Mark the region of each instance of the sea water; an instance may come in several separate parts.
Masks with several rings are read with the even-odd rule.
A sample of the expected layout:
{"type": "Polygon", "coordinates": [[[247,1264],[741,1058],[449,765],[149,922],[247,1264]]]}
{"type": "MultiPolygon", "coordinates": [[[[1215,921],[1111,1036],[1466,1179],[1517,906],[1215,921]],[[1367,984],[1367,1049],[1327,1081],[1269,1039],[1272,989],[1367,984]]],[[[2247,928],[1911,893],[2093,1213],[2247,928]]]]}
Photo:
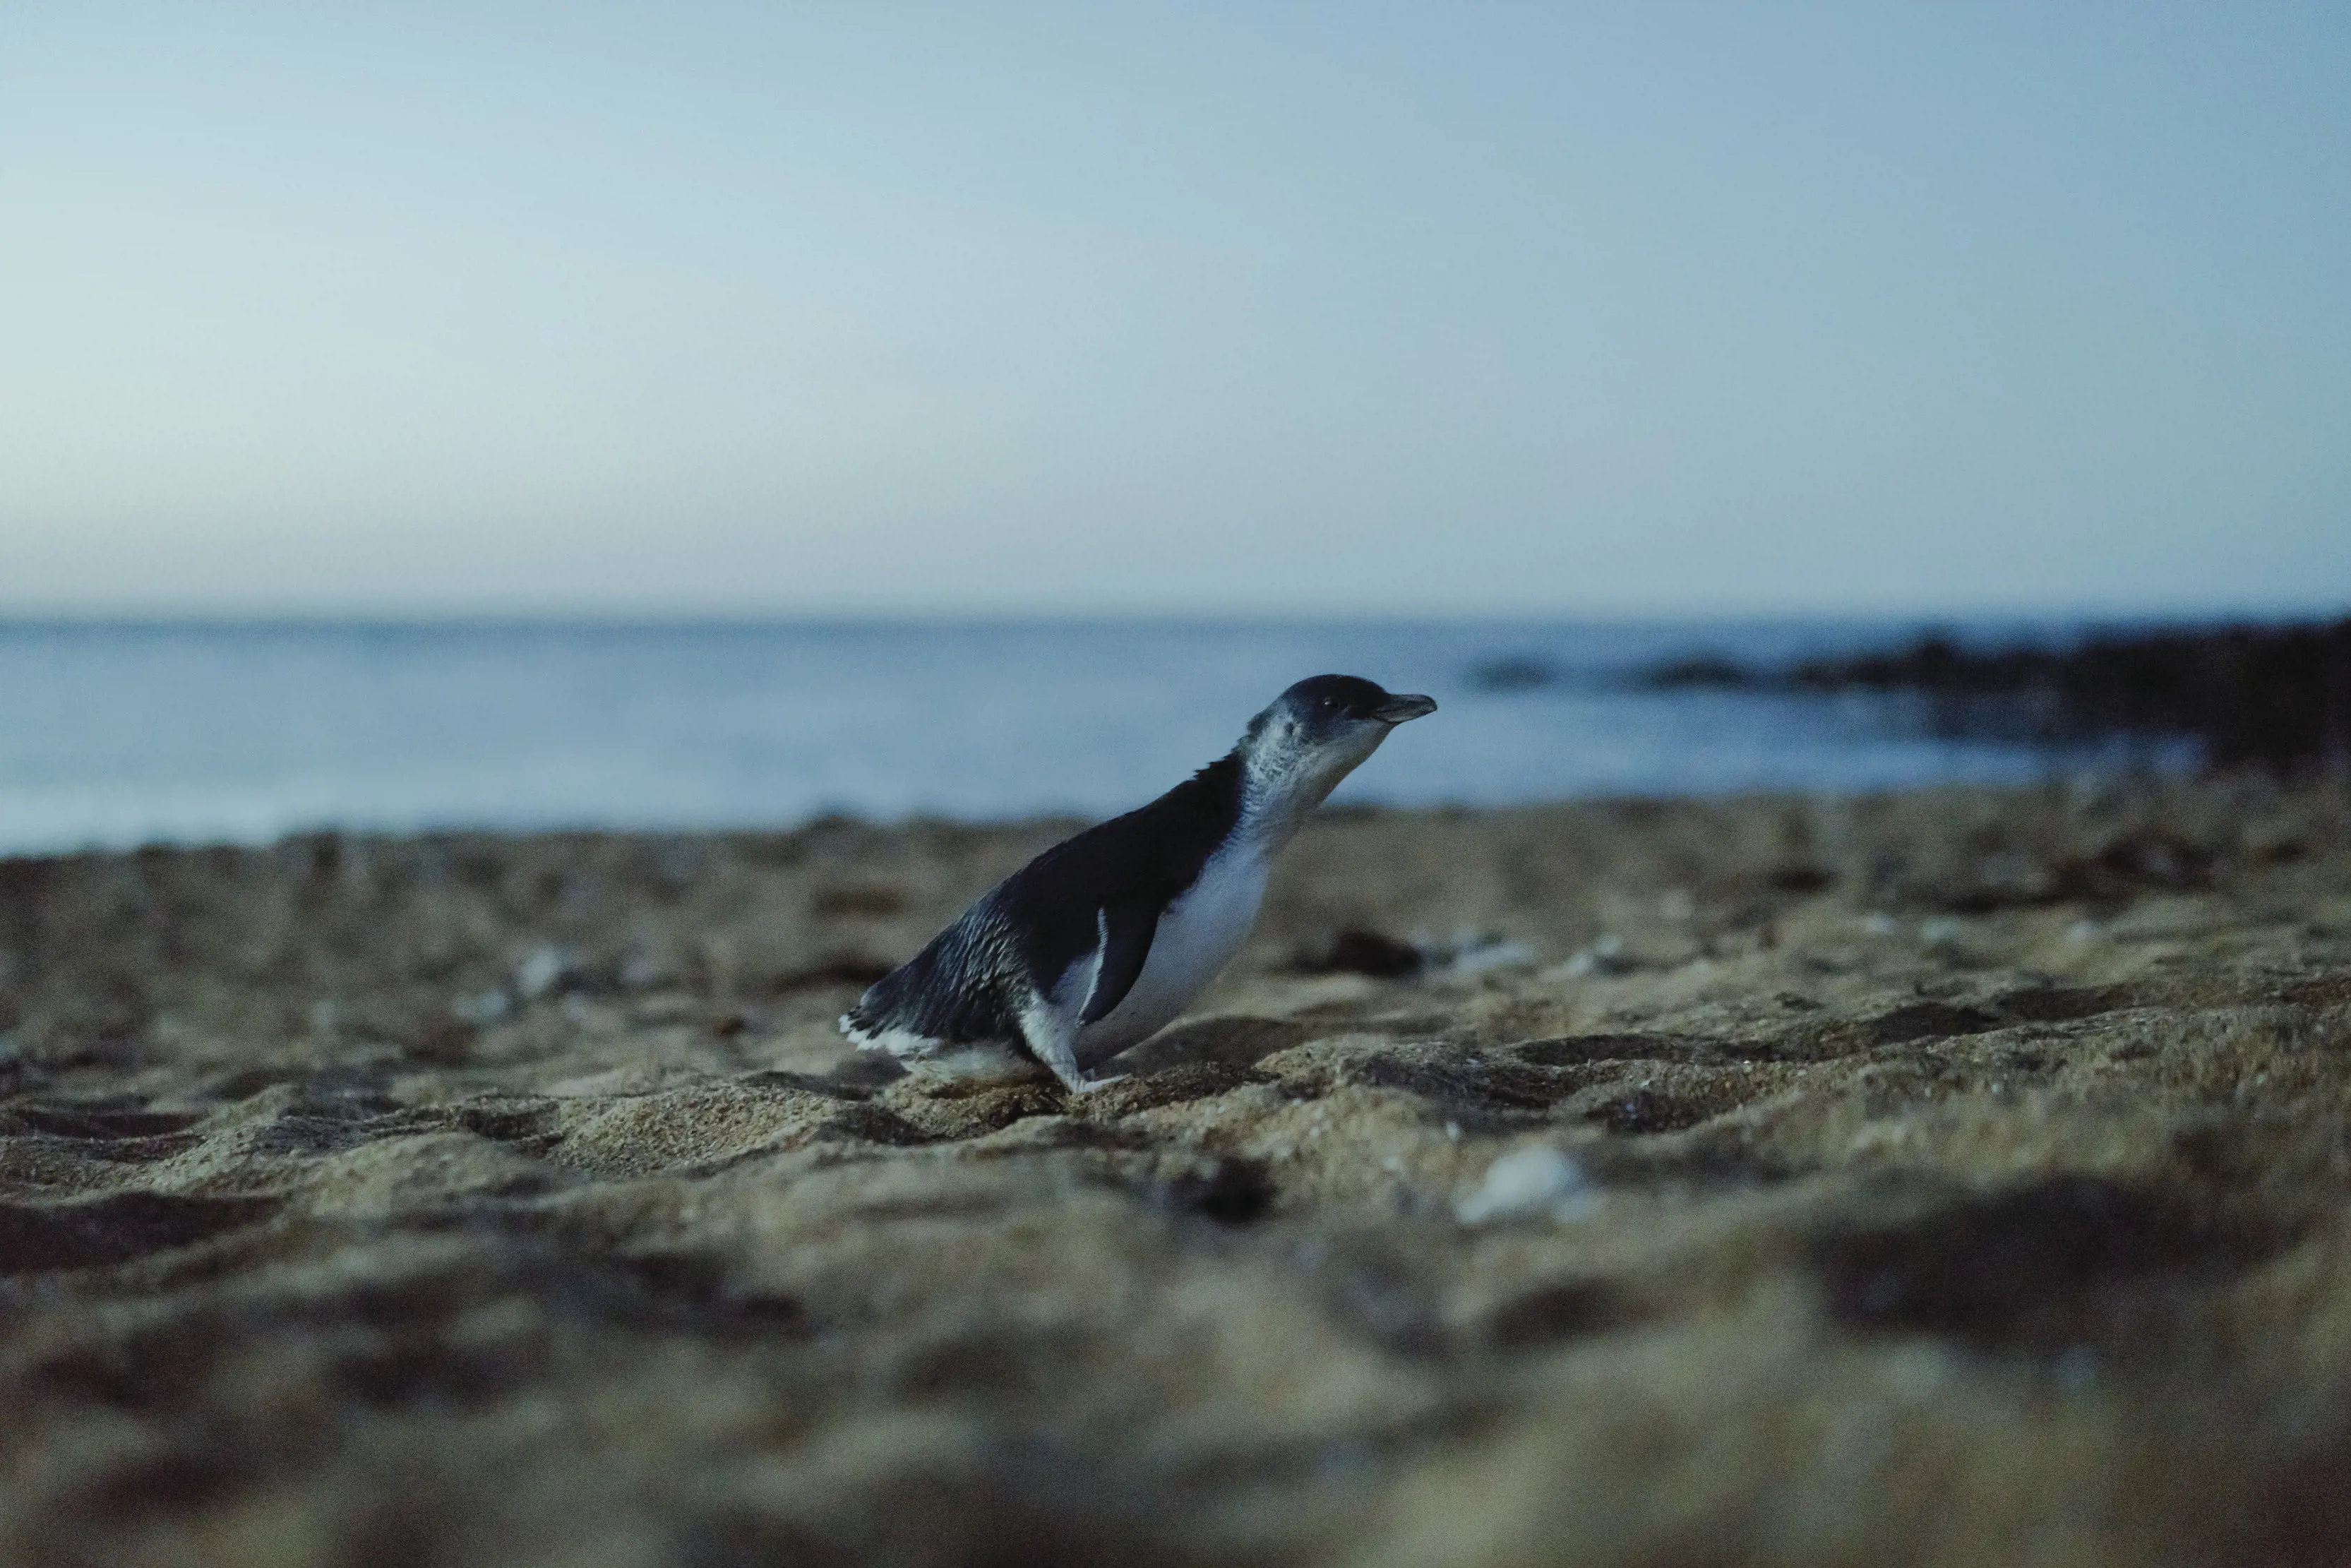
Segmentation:
{"type": "Polygon", "coordinates": [[[1916,628],[1884,623],[759,623],[755,625],[0,623],[0,853],[169,841],[262,841],[296,830],[777,828],[836,811],[873,819],[1106,815],[1141,803],[1228,747],[1249,716],[1296,678],[1341,671],[1437,697],[1439,713],[1399,730],[1337,798],[1414,805],[1510,803],[1600,794],[1686,795],[1760,789],[1867,790],[1951,780],[2011,782],[2043,776],[2053,763],[2032,748],[1939,739],[1897,700],[1641,688],[1630,676],[1659,661],[1706,651],[1756,664],[1899,643],[1916,628]]]}

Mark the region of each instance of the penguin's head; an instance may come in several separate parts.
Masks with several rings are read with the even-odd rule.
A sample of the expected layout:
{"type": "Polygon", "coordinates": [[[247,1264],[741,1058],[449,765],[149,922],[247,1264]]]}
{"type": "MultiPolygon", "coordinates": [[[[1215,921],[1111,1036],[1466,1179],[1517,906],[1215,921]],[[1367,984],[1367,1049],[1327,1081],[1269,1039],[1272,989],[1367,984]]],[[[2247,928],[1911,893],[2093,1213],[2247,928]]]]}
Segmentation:
{"type": "Polygon", "coordinates": [[[1367,758],[1395,726],[1435,711],[1436,702],[1424,695],[1389,693],[1373,682],[1353,676],[1325,674],[1297,682],[1251,721],[1240,746],[1254,787],[1278,795],[1301,810],[1318,803],[1351,771],[1367,758]]]}

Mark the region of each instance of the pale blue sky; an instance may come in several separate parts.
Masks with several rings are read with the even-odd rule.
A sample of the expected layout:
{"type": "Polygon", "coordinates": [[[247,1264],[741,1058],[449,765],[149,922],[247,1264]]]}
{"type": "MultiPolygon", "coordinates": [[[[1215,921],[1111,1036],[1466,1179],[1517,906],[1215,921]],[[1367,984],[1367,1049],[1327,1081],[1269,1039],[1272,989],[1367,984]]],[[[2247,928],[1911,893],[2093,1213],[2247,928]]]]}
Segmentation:
{"type": "Polygon", "coordinates": [[[115,611],[1713,612],[2325,608],[2351,598],[2351,12],[2325,5],[122,5],[48,2],[0,9],[0,609],[115,611]]]}

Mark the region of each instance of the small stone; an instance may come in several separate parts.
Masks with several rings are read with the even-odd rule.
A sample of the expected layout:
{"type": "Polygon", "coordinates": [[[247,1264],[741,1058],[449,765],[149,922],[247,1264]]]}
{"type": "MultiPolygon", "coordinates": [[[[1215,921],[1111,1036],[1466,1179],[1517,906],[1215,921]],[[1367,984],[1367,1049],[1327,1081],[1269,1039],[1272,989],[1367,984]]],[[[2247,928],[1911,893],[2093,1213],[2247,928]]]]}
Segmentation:
{"type": "Polygon", "coordinates": [[[1533,963],[1533,952],[1524,944],[1495,934],[1469,932],[1458,936],[1439,960],[1446,970],[1454,974],[1472,974],[1494,969],[1524,966],[1533,963]]]}
{"type": "Polygon", "coordinates": [[[1588,1210],[1593,1200],[1582,1168],[1564,1154],[1545,1145],[1521,1148],[1497,1158],[1478,1190],[1456,1205],[1456,1217],[1465,1225],[1480,1225],[1496,1219],[1545,1216],[1560,1219],[1573,1218],[1588,1210]]]}
{"type": "Polygon", "coordinates": [[[1616,976],[1632,972],[1638,965],[1625,953],[1625,945],[1622,936],[1612,933],[1601,936],[1587,946],[1572,956],[1553,972],[1565,977],[1577,978],[1597,976],[1616,976]]]}
{"type": "Polygon", "coordinates": [[[539,1000],[577,977],[579,970],[577,958],[566,949],[551,945],[545,945],[532,950],[516,967],[513,989],[525,1003],[539,1000]]]}
{"type": "Polygon", "coordinates": [[[1362,927],[1350,927],[1301,949],[1292,961],[1297,972],[1318,975],[1349,973],[1385,979],[1405,979],[1419,974],[1427,963],[1427,956],[1416,945],[1397,941],[1376,931],[1362,927]]]}
{"type": "Polygon", "coordinates": [[[622,957],[618,973],[619,983],[624,990],[643,991],[660,988],[674,983],[677,977],[676,967],[657,953],[640,948],[631,950],[622,957]]]}
{"type": "Polygon", "coordinates": [[[487,991],[455,1000],[450,1011],[459,1021],[477,1027],[486,1027],[504,1020],[513,1010],[513,999],[503,988],[495,988],[487,991]]]}
{"type": "Polygon", "coordinates": [[[2057,1356],[2052,1369],[2053,1379],[2060,1390],[2069,1394],[2082,1394],[2095,1385],[2099,1375],[2098,1357],[2089,1345],[2074,1344],[2057,1356]]]}

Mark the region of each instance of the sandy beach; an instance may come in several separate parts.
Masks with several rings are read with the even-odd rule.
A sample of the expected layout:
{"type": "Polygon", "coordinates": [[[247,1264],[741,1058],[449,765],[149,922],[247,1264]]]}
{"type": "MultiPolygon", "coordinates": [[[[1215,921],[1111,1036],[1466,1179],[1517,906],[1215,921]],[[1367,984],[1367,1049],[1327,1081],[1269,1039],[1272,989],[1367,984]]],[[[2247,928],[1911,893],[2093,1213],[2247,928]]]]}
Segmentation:
{"type": "Polygon", "coordinates": [[[782,835],[354,838],[0,862],[0,1558],[26,1564],[1276,1563],[2340,1563],[2351,1556],[2351,792],[2242,780],[1327,817],[1290,851],[1251,946],[1188,1018],[1124,1059],[1125,1081],[1077,1101],[1038,1072],[908,1073],[845,1052],[832,1020],[865,983],[1070,825],[817,825],[782,835]]]}

